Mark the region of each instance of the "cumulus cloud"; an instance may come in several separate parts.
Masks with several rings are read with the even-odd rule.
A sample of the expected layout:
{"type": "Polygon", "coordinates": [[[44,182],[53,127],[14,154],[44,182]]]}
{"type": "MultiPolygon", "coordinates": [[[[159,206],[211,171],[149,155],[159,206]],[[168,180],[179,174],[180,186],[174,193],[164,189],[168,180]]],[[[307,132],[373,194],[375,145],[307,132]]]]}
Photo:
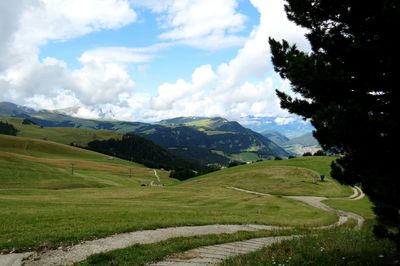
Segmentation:
{"type": "Polygon", "coordinates": [[[67,1],[61,0],[33,0],[32,5],[29,9],[25,9],[21,17],[19,28],[15,35],[15,43],[19,44],[37,46],[49,40],[64,40],[74,38],[95,31],[103,29],[111,29],[121,27],[130,23],[136,19],[136,12],[130,8],[128,0],[104,0],[100,1],[94,0],[88,0],[84,1],[76,0],[71,0],[67,1]]]}
{"type": "Polygon", "coordinates": [[[277,117],[274,121],[277,123],[275,124],[282,125],[286,125],[291,123],[292,122],[296,120],[296,118],[292,117],[277,117]]]}
{"type": "Polygon", "coordinates": [[[279,0],[272,1],[256,0],[250,1],[260,14],[260,21],[258,26],[254,28],[244,44],[238,51],[235,57],[228,62],[221,64],[214,70],[209,65],[200,67],[193,72],[192,81],[186,81],[180,78],[174,83],[164,83],[158,89],[158,95],[152,99],[152,107],[155,111],[155,117],[171,117],[181,115],[223,116],[234,119],[250,115],[255,116],[279,116],[277,123],[289,123],[294,121],[288,112],[280,108],[279,100],[275,93],[275,89],[289,91],[290,86],[288,81],[280,79],[278,75],[274,73],[270,58],[270,52],[268,44],[268,37],[279,39],[283,38],[296,43],[305,50],[309,49],[304,35],[306,31],[287,20],[283,6],[284,2],[279,0]],[[195,75],[200,80],[207,80],[204,85],[199,82],[195,82],[195,75]],[[260,80],[254,83],[249,80],[260,80]]]}
{"type": "Polygon", "coordinates": [[[238,11],[238,2],[235,0],[177,0],[155,1],[152,0],[148,1],[132,1],[138,6],[149,8],[160,15],[158,19],[159,24],[163,31],[159,36],[162,40],[188,45],[202,49],[221,49],[227,47],[239,45],[244,42],[244,38],[237,36],[236,33],[244,29],[244,25],[246,20],[246,16],[238,11]]]}
{"type": "Polygon", "coordinates": [[[158,1],[154,0],[142,1],[131,0],[135,5],[151,9],[158,17],[161,33],[158,37],[165,42],[144,48],[126,47],[99,47],[82,53],[78,60],[82,65],[79,69],[70,70],[65,62],[52,58],[38,59],[40,46],[50,41],[60,41],[78,37],[98,30],[118,28],[135,21],[138,15],[129,5],[128,0],[92,0],[82,1],[42,0],[22,1],[16,0],[9,4],[0,3],[0,33],[4,40],[0,45],[0,87],[7,88],[1,97],[21,102],[37,108],[56,109],[65,109],[71,114],[88,118],[97,118],[102,117],[131,120],[154,121],[170,117],[187,115],[222,116],[232,119],[238,119],[248,116],[278,116],[276,123],[291,123],[291,116],[279,107],[279,101],[275,94],[275,89],[289,91],[289,83],[280,79],[273,71],[268,44],[268,37],[287,40],[298,45],[304,51],[310,50],[304,37],[305,31],[287,20],[283,7],[283,0],[249,0],[260,14],[260,21],[245,40],[237,34],[245,25],[246,17],[238,11],[238,2],[234,0],[172,0],[158,1]],[[177,44],[213,49],[241,44],[241,47],[232,59],[216,66],[205,64],[195,68],[189,79],[180,78],[173,82],[166,82],[158,86],[156,95],[138,94],[134,90],[136,84],[129,71],[130,64],[136,64],[139,72],[148,70],[149,64],[164,49],[177,44]]]}
{"type": "Polygon", "coordinates": [[[86,51],[80,56],[79,61],[83,64],[91,62],[106,63],[117,63],[121,64],[138,63],[144,63],[148,62],[153,59],[158,52],[163,49],[170,47],[172,45],[165,43],[161,43],[145,47],[138,48],[136,47],[101,47],[86,51]]]}
{"type": "MultiPolygon", "coordinates": [[[[50,41],[61,41],[81,36],[96,31],[121,27],[135,21],[136,13],[130,6],[128,0],[104,0],[100,1],[92,0],[83,1],[75,0],[66,1],[60,0],[43,0],[17,1],[1,1],[0,6],[0,32],[2,39],[0,46],[0,83],[3,89],[8,92],[2,96],[9,100],[20,101],[26,98],[26,103],[31,104],[37,103],[41,97],[53,97],[56,104],[57,98],[62,96],[62,91],[71,91],[79,97],[83,97],[83,102],[93,103],[98,100],[101,104],[108,97],[112,99],[113,93],[127,90],[132,88],[134,84],[128,75],[123,66],[112,64],[107,61],[107,53],[103,51],[103,62],[91,62],[95,59],[101,60],[101,51],[85,54],[81,58],[83,66],[80,70],[70,71],[65,63],[54,58],[46,58],[39,61],[39,53],[40,47],[50,41]],[[100,93],[94,93],[99,89],[105,89],[100,93]]],[[[135,60],[146,61],[148,55],[138,53],[135,58],[134,51],[129,51],[132,56],[124,58],[129,61],[135,60]]],[[[42,101],[43,108],[56,106],[48,101],[42,101]]]]}
{"type": "MultiPolygon", "coordinates": [[[[212,69],[210,65],[204,65],[199,67],[193,72],[192,77],[192,82],[187,82],[182,79],[177,80],[176,83],[165,83],[158,87],[158,96],[153,98],[152,99],[152,107],[156,110],[168,110],[174,108],[174,104],[180,101],[185,101],[184,98],[188,97],[192,97],[196,96],[196,93],[201,93],[206,90],[208,85],[215,79],[215,74],[212,69]]],[[[191,102],[187,104],[194,104],[194,99],[187,99],[191,101],[191,102]]]]}
{"type": "Polygon", "coordinates": [[[54,97],[47,97],[46,95],[40,94],[36,94],[31,97],[26,101],[26,105],[33,108],[38,109],[46,109],[50,110],[59,109],[67,109],[72,107],[70,106],[77,106],[81,105],[80,101],[79,101],[72,91],[64,90],[60,89],[62,90],[58,90],[57,95],[54,97]]]}
{"type": "Polygon", "coordinates": [[[80,97],[87,104],[101,104],[109,102],[112,103],[116,101],[119,94],[125,92],[132,90],[135,84],[131,78],[123,65],[109,63],[105,64],[96,62],[92,62],[85,64],[83,68],[73,71],[71,76],[74,78],[76,86],[75,90],[76,90],[80,97]]]}

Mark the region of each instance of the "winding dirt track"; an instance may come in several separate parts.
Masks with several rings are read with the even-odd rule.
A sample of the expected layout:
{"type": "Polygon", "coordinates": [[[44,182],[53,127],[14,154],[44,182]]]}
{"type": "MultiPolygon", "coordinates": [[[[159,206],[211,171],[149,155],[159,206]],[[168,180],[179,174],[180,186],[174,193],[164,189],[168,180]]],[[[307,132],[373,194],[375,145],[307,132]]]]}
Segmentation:
{"type": "MultiPolygon", "coordinates": [[[[339,216],[339,220],[334,224],[326,226],[318,227],[315,229],[321,229],[334,227],[342,224],[346,222],[349,217],[356,220],[357,224],[356,229],[361,229],[362,226],[365,220],[362,216],[351,212],[348,212],[333,208],[321,202],[329,199],[326,197],[304,196],[284,196],[284,197],[295,200],[303,202],[311,206],[330,212],[335,212],[339,216]]],[[[340,199],[357,200],[362,199],[365,195],[359,187],[353,187],[353,194],[347,198],[330,198],[333,199],[340,199]]],[[[235,187],[227,187],[228,189],[232,189],[238,191],[257,195],[266,196],[274,196],[270,194],[247,190],[235,187]]]]}
{"type": "MultiPolygon", "coordinates": [[[[300,237],[302,236],[282,236],[272,237],[256,238],[248,240],[208,246],[198,248],[179,253],[169,256],[163,260],[150,265],[151,266],[193,266],[216,265],[229,258],[258,250],[264,247],[286,240],[290,240],[296,237],[300,237]]],[[[326,226],[317,227],[314,229],[324,229],[338,226],[346,222],[349,217],[357,220],[357,225],[355,229],[360,229],[364,221],[364,218],[356,214],[335,209],[328,206],[320,201],[328,199],[324,197],[298,196],[286,196],[286,198],[301,201],[312,206],[323,210],[337,213],[339,219],[336,223],[326,226]]],[[[347,199],[352,200],[357,200],[365,196],[362,191],[357,187],[352,189],[354,193],[347,199]]],[[[269,194],[232,187],[228,187],[228,189],[232,189],[238,191],[263,196],[273,196],[269,194]]]]}
{"type": "MultiPolygon", "coordinates": [[[[145,244],[158,242],[172,238],[211,234],[232,233],[240,231],[248,231],[286,229],[289,227],[247,224],[249,225],[215,225],[175,227],[151,230],[139,231],[129,233],[119,234],[96,240],[83,242],[65,249],[49,250],[42,252],[32,252],[0,255],[0,266],[41,265],[70,265],[83,260],[93,254],[124,248],[136,244],[145,244]]],[[[357,224],[356,229],[360,229],[364,221],[364,218],[356,214],[332,208],[321,202],[327,199],[326,197],[296,196],[285,196],[288,198],[303,202],[317,208],[327,211],[337,213],[339,219],[336,223],[326,226],[317,227],[314,229],[323,229],[338,226],[346,222],[349,217],[357,220],[357,224]]],[[[237,251],[222,256],[218,259],[212,259],[200,261],[198,265],[213,265],[225,258],[253,251],[270,244],[294,237],[293,236],[286,237],[264,238],[258,242],[266,245],[253,245],[253,248],[238,248],[237,251]]],[[[264,196],[273,196],[269,194],[234,187],[227,188],[241,192],[264,196]]],[[[358,187],[353,188],[354,194],[347,199],[354,200],[361,199],[364,195],[358,187]]],[[[166,261],[158,263],[157,265],[177,265],[175,259],[175,264],[171,261],[166,261]]],[[[241,241],[234,244],[241,246],[245,242],[241,241]]],[[[199,257],[192,258],[194,264],[199,257]]],[[[185,265],[189,261],[183,261],[181,265],[185,265]]],[[[229,247],[232,243],[222,244],[229,247]]],[[[221,248],[217,244],[216,248],[221,248]]],[[[203,253],[195,251],[199,254],[203,253]]],[[[207,247],[202,248],[207,250],[207,247]]]]}

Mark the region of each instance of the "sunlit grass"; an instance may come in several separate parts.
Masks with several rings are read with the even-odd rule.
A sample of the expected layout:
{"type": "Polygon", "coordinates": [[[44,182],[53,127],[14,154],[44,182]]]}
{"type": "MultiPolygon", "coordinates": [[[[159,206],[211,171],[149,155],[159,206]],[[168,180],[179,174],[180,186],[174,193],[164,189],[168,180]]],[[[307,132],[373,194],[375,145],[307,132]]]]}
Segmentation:
{"type": "Polygon", "coordinates": [[[275,244],[258,251],[232,258],[222,263],[223,266],[270,265],[354,265],[395,265],[396,258],[396,251],[394,243],[387,240],[377,239],[373,236],[370,223],[359,231],[354,230],[350,227],[344,228],[338,228],[316,232],[303,237],[275,244]]]}
{"type": "Polygon", "coordinates": [[[117,159],[110,159],[105,155],[51,142],[10,136],[0,136],[0,169],[2,169],[0,188],[0,249],[25,249],[42,245],[56,246],[75,243],[80,240],[97,238],[116,233],[138,230],[183,225],[222,224],[236,224],[249,223],[279,225],[314,226],[333,223],[337,220],[336,215],[319,210],[302,203],[279,197],[263,197],[227,189],[226,185],[234,184],[235,179],[220,182],[217,174],[203,184],[187,182],[183,183],[168,177],[168,171],[157,170],[164,187],[141,187],[142,182],[155,181],[154,171],[140,165],[117,159]]]}

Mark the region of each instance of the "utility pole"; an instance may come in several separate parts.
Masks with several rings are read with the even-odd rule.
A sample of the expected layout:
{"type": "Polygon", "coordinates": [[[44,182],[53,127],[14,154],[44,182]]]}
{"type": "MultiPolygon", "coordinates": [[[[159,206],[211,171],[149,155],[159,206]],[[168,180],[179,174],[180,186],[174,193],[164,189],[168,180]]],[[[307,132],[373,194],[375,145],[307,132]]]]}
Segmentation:
{"type": "Polygon", "coordinates": [[[74,163],[71,162],[71,175],[74,175],[74,163]]]}
{"type": "Polygon", "coordinates": [[[129,168],[129,178],[133,177],[132,176],[132,170],[133,169],[129,168]]]}

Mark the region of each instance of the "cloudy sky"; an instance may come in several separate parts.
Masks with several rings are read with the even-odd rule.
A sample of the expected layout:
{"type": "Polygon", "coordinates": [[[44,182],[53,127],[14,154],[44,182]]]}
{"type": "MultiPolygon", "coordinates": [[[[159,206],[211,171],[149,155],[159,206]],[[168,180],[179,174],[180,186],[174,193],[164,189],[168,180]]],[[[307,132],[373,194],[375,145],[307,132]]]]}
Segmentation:
{"type": "Polygon", "coordinates": [[[267,40],[269,36],[295,43],[304,50],[310,49],[304,37],[305,30],[288,21],[284,12],[282,0],[14,0],[0,2],[0,101],[7,101],[42,109],[63,109],[73,115],[89,118],[102,117],[135,121],[154,121],[179,116],[221,116],[235,120],[242,120],[248,117],[275,117],[282,123],[293,121],[292,117],[280,107],[274,89],[289,90],[289,84],[274,73],[267,40]]]}

